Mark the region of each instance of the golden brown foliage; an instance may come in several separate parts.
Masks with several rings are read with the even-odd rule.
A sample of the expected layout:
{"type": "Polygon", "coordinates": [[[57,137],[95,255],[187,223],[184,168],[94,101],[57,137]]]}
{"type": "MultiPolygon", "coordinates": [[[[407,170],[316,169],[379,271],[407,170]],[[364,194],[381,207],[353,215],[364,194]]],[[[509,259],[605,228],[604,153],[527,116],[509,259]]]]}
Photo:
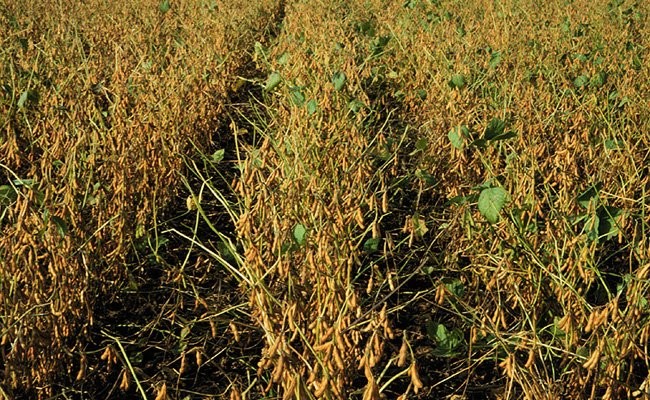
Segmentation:
{"type": "MultiPolygon", "coordinates": [[[[239,201],[235,224],[244,262],[230,268],[249,297],[250,313],[266,338],[257,378],[267,393],[273,388],[284,398],[365,398],[453,395],[488,389],[494,398],[623,398],[647,396],[650,334],[650,104],[650,3],[621,0],[554,2],[519,1],[367,0],[176,2],[143,1],[116,4],[97,1],[0,4],[0,37],[3,44],[0,77],[0,196],[0,285],[2,356],[6,384],[14,388],[49,385],[65,374],[83,379],[87,358],[81,347],[92,325],[95,303],[119,294],[129,247],[155,223],[157,212],[175,199],[183,170],[182,155],[208,146],[217,127],[232,134],[232,147],[243,151],[234,188],[239,201]],[[491,224],[477,205],[485,188],[502,188],[508,199],[491,224]],[[485,137],[491,122],[504,125],[502,138],[485,137]]],[[[233,379],[231,398],[246,398],[255,384],[233,379]]],[[[169,381],[153,387],[160,398],[178,394],[169,381]]],[[[223,324],[237,342],[245,340],[237,322],[223,324]]],[[[124,368],[119,376],[125,391],[138,383],[124,368]]],[[[117,365],[120,355],[107,345],[102,361],[117,365]]],[[[195,308],[217,309],[221,304],[197,296],[195,308]]],[[[197,346],[193,350],[197,367],[212,357],[197,346]]],[[[188,210],[201,214],[201,196],[188,198],[188,210]]],[[[179,378],[191,362],[183,350],[179,378]]],[[[218,329],[210,319],[213,340],[218,329]]]]}
{"type": "Polygon", "coordinates": [[[0,223],[0,303],[2,307],[2,355],[5,377],[13,388],[48,384],[60,373],[81,353],[84,337],[93,321],[93,306],[97,298],[116,295],[125,272],[124,259],[133,239],[142,235],[178,188],[182,154],[188,153],[192,143],[203,147],[212,139],[228,93],[232,91],[248,57],[240,50],[249,46],[267,26],[273,2],[230,1],[218,8],[193,2],[177,2],[164,14],[156,1],[116,2],[93,1],[83,2],[3,2],[0,6],[0,35],[2,39],[0,164],[2,184],[15,187],[15,199],[3,205],[0,223]]]}
{"type": "MultiPolygon", "coordinates": [[[[346,76],[356,78],[352,37],[343,12],[326,2],[292,3],[286,9],[282,32],[269,58],[275,60],[283,54],[289,55],[285,66],[272,62],[288,85],[304,86],[306,99],[318,99],[319,112],[309,116],[306,109],[286,101],[287,97],[268,95],[271,99],[272,131],[245,164],[237,189],[246,209],[236,225],[245,247],[246,267],[250,274],[251,302],[255,317],[264,330],[268,344],[259,368],[273,367],[272,381],[282,385],[286,397],[308,390],[318,397],[344,397],[349,374],[345,371],[356,368],[362,355],[368,360],[366,368],[372,367],[381,355],[381,344],[364,352],[360,328],[351,326],[362,311],[353,282],[359,264],[357,233],[367,229],[363,217],[374,194],[368,193],[367,186],[372,177],[369,159],[364,155],[369,144],[354,119],[350,119],[343,98],[337,98],[329,78],[334,72],[331,67],[338,65],[346,76]],[[350,50],[331,55],[332,37],[341,38],[343,47],[350,50]]],[[[385,319],[368,330],[375,332],[386,323],[385,319]]]]}
{"type": "Polygon", "coordinates": [[[475,323],[504,342],[508,357],[523,354],[524,360],[502,363],[507,377],[520,386],[527,398],[555,397],[628,397],[647,373],[648,316],[647,299],[648,236],[642,233],[648,224],[649,151],[649,78],[648,45],[647,5],[597,1],[573,2],[572,6],[514,2],[496,3],[480,1],[446,6],[452,18],[426,30],[415,22],[424,15],[399,7],[383,14],[400,46],[396,46],[392,63],[406,62],[399,70],[398,86],[405,94],[406,113],[421,124],[421,132],[429,141],[428,151],[416,167],[434,174],[450,199],[488,181],[504,187],[510,195],[510,214],[492,228],[482,227],[475,212],[464,206],[455,209],[447,219],[450,242],[448,260],[455,254],[467,257],[469,266],[461,270],[468,284],[467,308],[477,315],[475,323]],[[445,133],[460,124],[480,133],[494,116],[504,119],[518,135],[516,139],[483,149],[469,146],[459,151],[449,146],[445,133]],[[593,237],[588,221],[582,229],[574,220],[584,211],[577,200],[592,184],[602,188],[585,212],[594,224],[596,214],[604,225],[603,210],[624,210],[616,220],[618,233],[609,240],[593,237]],[[463,74],[468,83],[466,90],[452,90],[447,83],[453,74],[463,74]],[[560,350],[562,375],[549,368],[554,353],[547,345],[560,350]],[[560,328],[563,338],[548,336],[549,329],[560,328]],[[427,101],[419,101],[417,89],[426,89],[427,101]],[[501,63],[488,65],[498,56],[501,63]],[[586,76],[588,83],[577,83],[586,76]]]}
{"type": "MultiPolygon", "coordinates": [[[[268,338],[263,367],[274,367],[273,380],[283,386],[288,397],[301,385],[318,397],[345,397],[350,367],[358,362],[367,369],[368,395],[373,399],[375,379],[369,370],[384,352],[364,352],[375,339],[380,350],[385,338],[380,325],[369,323],[364,331],[349,322],[377,304],[367,302],[357,279],[363,268],[363,235],[393,243],[385,228],[389,216],[404,218],[411,245],[441,220],[445,223],[434,232],[445,237],[445,254],[427,255],[440,259],[444,269],[433,276],[443,289],[447,277],[458,276],[465,289],[464,310],[471,315],[476,342],[494,336],[488,354],[507,354],[498,362],[507,377],[529,398],[554,397],[626,396],[643,380],[648,325],[646,273],[648,268],[647,209],[649,127],[647,41],[647,5],[604,2],[574,2],[569,6],[523,2],[369,1],[359,5],[333,1],[288,3],[283,30],[265,68],[281,75],[285,86],[269,96],[270,121],[264,141],[247,161],[238,190],[246,205],[238,227],[246,248],[247,267],[251,269],[251,305],[268,338]],[[469,196],[471,188],[487,183],[505,188],[510,195],[508,211],[495,226],[486,225],[473,204],[442,208],[436,197],[469,196]],[[517,137],[504,142],[473,144],[494,117],[504,121],[517,137]],[[607,240],[586,222],[613,210],[625,210],[616,217],[616,237],[607,240]],[[451,147],[446,132],[465,124],[475,136],[461,150],[451,147]],[[600,197],[584,210],[576,199],[593,185],[598,185],[600,197]],[[291,231],[299,224],[307,228],[306,244],[297,247],[291,231]],[[418,200],[412,209],[399,209],[397,198],[408,192],[418,200]],[[373,158],[385,148],[394,154],[379,170],[373,158]],[[330,80],[338,72],[346,74],[345,88],[338,93],[330,80]],[[310,115],[297,93],[318,103],[318,112],[310,115]],[[436,188],[411,177],[424,171],[436,180],[436,188]],[[454,75],[463,75],[464,87],[459,90],[449,83],[454,75]],[[402,178],[410,182],[410,189],[385,184],[402,178]],[[597,291],[609,291],[606,302],[593,294],[597,291]]],[[[438,303],[455,305],[457,300],[447,300],[439,287],[438,303]]],[[[469,361],[486,355],[470,352],[469,361]]],[[[391,276],[391,270],[382,270],[380,276],[391,276]]],[[[462,318],[450,323],[463,326],[462,318]]]]}

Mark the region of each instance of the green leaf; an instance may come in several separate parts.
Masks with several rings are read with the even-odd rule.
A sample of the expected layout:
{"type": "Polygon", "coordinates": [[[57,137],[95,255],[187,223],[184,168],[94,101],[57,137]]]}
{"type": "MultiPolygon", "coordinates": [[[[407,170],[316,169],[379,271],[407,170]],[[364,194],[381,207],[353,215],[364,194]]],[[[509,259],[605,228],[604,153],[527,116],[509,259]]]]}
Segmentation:
{"type": "Polygon", "coordinates": [[[625,148],[625,141],[621,140],[608,139],[604,141],[604,147],[609,150],[621,150],[625,148]]]}
{"type": "Polygon", "coordinates": [[[288,61],[288,57],[289,59],[288,53],[284,52],[277,58],[277,63],[280,65],[285,65],[288,61]]]}
{"type": "Polygon", "coordinates": [[[588,208],[591,201],[598,201],[598,193],[602,186],[601,182],[590,187],[585,191],[578,196],[576,200],[583,208],[588,208]]]}
{"type": "Polygon", "coordinates": [[[187,338],[190,333],[191,329],[191,325],[185,325],[181,330],[179,340],[179,351],[184,352],[188,344],[188,342],[187,338]]]}
{"type": "Polygon", "coordinates": [[[616,219],[619,216],[624,212],[619,208],[611,206],[602,206],[598,209],[597,213],[599,221],[598,230],[598,234],[599,238],[604,238],[606,241],[618,235],[619,229],[616,219]]]}
{"type": "MultiPolygon", "coordinates": [[[[588,359],[591,354],[591,352],[587,346],[579,346],[576,351],[576,354],[580,359],[584,360],[588,359]]],[[[565,337],[566,335],[567,334],[562,331],[561,332],[563,333],[562,337],[565,337]]]]}
{"type": "Polygon", "coordinates": [[[485,131],[484,135],[484,139],[489,140],[493,140],[503,134],[505,129],[505,122],[498,118],[493,118],[489,123],[485,131]]]}
{"type": "Polygon", "coordinates": [[[295,105],[299,107],[303,105],[305,102],[305,97],[303,93],[302,92],[300,87],[292,87],[290,93],[292,101],[295,105]]]}
{"type": "Polygon", "coordinates": [[[616,286],[616,295],[618,296],[622,294],[632,280],[633,279],[632,275],[628,273],[629,274],[624,274],[621,281],[616,286]]]}
{"type": "Polygon", "coordinates": [[[495,187],[493,188],[488,188],[481,191],[478,202],[478,207],[481,214],[491,223],[496,223],[498,220],[500,211],[506,203],[508,199],[508,194],[506,190],[500,187],[495,187]]]}
{"type": "Polygon", "coordinates": [[[346,81],[346,76],[342,71],[338,71],[333,74],[332,78],[332,82],[336,91],[340,91],[344,86],[346,81]]]}
{"type": "Polygon", "coordinates": [[[579,53],[578,53],[574,55],[574,59],[583,62],[587,62],[588,60],[588,55],[579,53]]]}
{"type": "Polygon", "coordinates": [[[296,224],[294,227],[293,232],[293,237],[298,245],[302,245],[305,243],[306,237],[306,229],[304,225],[300,224],[296,224]]]}
{"type": "Polygon", "coordinates": [[[506,140],[512,138],[517,137],[517,132],[513,131],[509,131],[491,138],[491,139],[488,140],[495,141],[506,140]]]}
{"type": "Polygon", "coordinates": [[[443,324],[428,320],[426,329],[428,337],[436,343],[437,347],[434,351],[434,355],[444,357],[453,356],[458,348],[463,344],[464,340],[462,333],[457,329],[450,330],[443,324]]]}
{"type": "Polygon", "coordinates": [[[448,83],[451,88],[454,89],[462,89],[466,84],[465,78],[463,75],[459,74],[454,74],[448,83]]]}
{"type": "Polygon", "coordinates": [[[414,9],[418,3],[418,0],[406,0],[403,5],[403,7],[411,9],[414,9]]]}
{"type": "Polygon", "coordinates": [[[98,204],[98,198],[90,194],[87,195],[86,204],[89,206],[94,206],[98,204]]]}
{"type": "Polygon", "coordinates": [[[448,331],[446,327],[442,324],[437,323],[435,331],[435,339],[439,342],[444,342],[448,340],[448,331]]]}
{"type": "Polygon", "coordinates": [[[226,261],[231,262],[235,262],[235,254],[232,248],[231,244],[227,243],[227,242],[222,240],[222,241],[217,242],[217,248],[219,251],[219,253],[226,261]]]}
{"type": "Polygon", "coordinates": [[[18,100],[17,104],[19,108],[24,108],[25,105],[29,97],[29,92],[30,91],[26,90],[22,92],[18,100]]]}
{"type": "Polygon", "coordinates": [[[17,200],[18,194],[12,186],[8,185],[0,185],[0,205],[4,206],[8,206],[17,200]]]}
{"type": "Polygon", "coordinates": [[[171,8],[169,0],[162,0],[159,6],[160,13],[161,11],[163,14],[168,12],[170,9],[171,8]]]}
{"type": "Polygon", "coordinates": [[[312,99],[307,103],[307,110],[309,115],[312,115],[317,111],[318,107],[316,100],[312,99]]]}
{"type": "Polygon", "coordinates": [[[169,244],[169,238],[165,237],[167,236],[163,236],[159,235],[158,238],[156,245],[157,248],[161,248],[167,244],[168,242],[169,244]]]}
{"type": "Polygon", "coordinates": [[[573,83],[575,87],[580,88],[584,87],[585,86],[589,83],[590,80],[588,76],[586,75],[580,75],[575,79],[573,83]]]}
{"type": "Polygon", "coordinates": [[[365,108],[365,104],[359,100],[355,99],[354,99],[350,101],[348,105],[349,110],[355,113],[359,112],[364,106],[365,108]]]}
{"type": "Polygon", "coordinates": [[[218,149],[220,150],[216,150],[211,156],[211,161],[216,164],[217,163],[221,162],[224,158],[225,154],[225,149],[218,149]]]}
{"type": "MultiPolygon", "coordinates": [[[[472,187],[471,186],[471,190],[480,192],[484,190],[484,189],[488,189],[493,187],[492,185],[486,182],[483,183],[472,187]]],[[[477,199],[478,201],[478,196],[477,199]]]]}
{"type": "Polygon", "coordinates": [[[190,333],[191,329],[191,327],[190,325],[186,325],[181,329],[180,336],[180,340],[183,341],[185,340],[190,333]]]}
{"type": "Polygon", "coordinates": [[[144,236],[146,233],[146,229],[143,224],[138,224],[135,229],[135,236],[136,238],[140,238],[144,236]]]}
{"type": "Polygon", "coordinates": [[[593,76],[589,82],[589,87],[599,88],[603,86],[606,83],[607,77],[606,73],[601,71],[593,76]]]}
{"type": "Polygon", "coordinates": [[[371,239],[367,239],[364,243],[363,248],[365,252],[371,254],[377,252],[379,248],[381,238],[369,238],[371,239]]]}
{"type": "Polygon", "coordinates": [[[426,171],[421,169],[417,169],[415,173],[415,175],[417,178],[422,180],[429,185],[433,185],[437,182],[436,181],[435,177],[426,171]]]}
{"type": "Polygon", "coordinates": [[[428,141],[426,137],[421,137],[423,138],[418,139],[415,144],[416,149],[420,151],[425,151],[428,147],[428,141]]]}
{"type": "Polygon", "coordinates": [[[457,126],[451,129],[448,134],[448,138],[454,147],[460,150],[464,148],[465,141],[469,136],[469,130],[467,126],[463,125],[461,126],[457,126]]]}
{"type": "Polygon", "coordinates": [[[556,316],[555,318],[554,316],[554,323],[550,326],[551,334],[555,337],[559,338],[563,338],[566,336],[566,332],[562,330],[559,326],[560,318],[556,316]]]}
{"type": "Polygon", "coordinates": [[[363,20],[365,21],[356,22],[355,25],[356,30],[360,33],[368,36],[373,37],[375,34],[375,29],[373,24],[371,20],[363,20]]]}
{"type": "Polygon", "coordinates": [[[53,215],[50,216],[50,221],[54,223],[61,237],[64,237],[68,231],[68,227],[66,222],[61,218],[57,216],[53,215]]]}
{"type": "Polygon", "coordinates": [[[268,91],[272,91],[274,89],[280,84],[282,79],[280,74],[276,72],[272,72],[268,77],[265,84],[264,90],[268,92],[268,91]]]}
{"type": "Polygon", "coordinates": [[[585,229],[587,229],[587,237],[592,241],[597,241],[599,236],[600,219],[598,215],[593,215],[587,219],[585,225],[585,229]]]}
{"type": "Polygon", "coordinates": [[[485,139],[479,138],[481,139],[477,139],[472,142],[471,145],[480,148],[485,148],[487,144],[487,140],[485,139]]]}
{"type": "Polygon", "coordinates": [[[13,183],[15,186],[24,186],[31,189],[35,182],[34,179],[15,179],[14,178],[13,183]]]}
{"type": "Polygon", "coordinates": [[[447,279],[443,280],[444,284],[447,289],[451,293],[457,297],[462,297],[465,293],[465,288],[462,282],[457,278],[452,278],[454,279],[447,279]]]}
{"type": "Polygon", "coordinates": [[[564,17],[563,21],[560,25],[562,31],[567,34],[571,32],[570,23],[570,21],[568,17],[564,17]]]}
{"type": "Polygon", "coordinates": [[[427,275],[429,275],[433,274],[436,270],[435,266],[427,265],[422,267],[422,272],[427,275]]]}
{"type": "Polygon", "coordinates": [[[490,68],[496,68],[501,61],[502,57],[501,55],[502,53],[498,51],[496,51],[491,53],[489,64],[490,68]]]}
{"type": "Polygon", "coordinates": [[[263,45],[258,41],[256,41],[254,45],[254,53],[256,57],[260,57],[266,59],[266,54],[263,45]]]}
{"type": "Polygon", "coordinates": [[[467,204],[471,200],[469,196],[457,195],[447,200],[447,204],[455,204],[460,205],[467,204]]]}
{"type": "Polygon", "coordinates": [[[391,38],[391,36],[382,36],[372,41],[371,48],[372,56],[375,57],[380,56],[384,51],[391,38]]]}

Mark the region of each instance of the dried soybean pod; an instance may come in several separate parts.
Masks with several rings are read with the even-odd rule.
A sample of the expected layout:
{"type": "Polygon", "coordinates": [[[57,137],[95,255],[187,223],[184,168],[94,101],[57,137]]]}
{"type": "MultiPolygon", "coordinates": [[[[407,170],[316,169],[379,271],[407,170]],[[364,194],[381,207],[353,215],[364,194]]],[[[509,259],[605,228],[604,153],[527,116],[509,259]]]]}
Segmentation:
{"type": "Polygon", "coordinates": [[[407,344],[406,333],[404,333],[402,343],[398,356],[397,366],[400,367],[404,367],[406,363],[407,357],[408,346],[407,344]]]}

